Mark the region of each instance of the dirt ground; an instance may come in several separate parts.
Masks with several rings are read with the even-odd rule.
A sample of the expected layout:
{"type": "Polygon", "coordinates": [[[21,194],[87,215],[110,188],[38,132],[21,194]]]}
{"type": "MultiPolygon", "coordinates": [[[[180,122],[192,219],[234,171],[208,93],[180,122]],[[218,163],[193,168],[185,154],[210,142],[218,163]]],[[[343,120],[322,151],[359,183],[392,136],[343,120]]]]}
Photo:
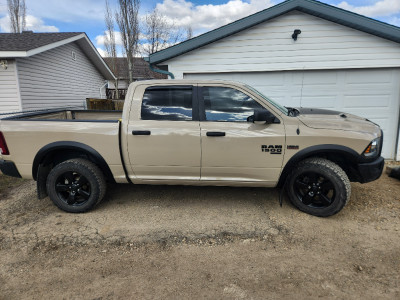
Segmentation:
{"type": "Polygon", "coordinates": [[[160,186],[134,186],[122,185],[110,187],[106,199],[94,211],[80,215],[64,213],[56,208],[49,199],[37,200],[34,181],[6,183],[0,176],[0,183],[3,187],[0,197],[0,299],[200,299],[314,299],[321,298],[336,299],[400,299],[400,181],[384,175],[379,180],[365,185],[352,184],[352,199],[342,212],[330,218],[318,218],[299,212],[286,201],[281,209],[278,202],[279,191],[275,189],[248,188],[160,186]]]}

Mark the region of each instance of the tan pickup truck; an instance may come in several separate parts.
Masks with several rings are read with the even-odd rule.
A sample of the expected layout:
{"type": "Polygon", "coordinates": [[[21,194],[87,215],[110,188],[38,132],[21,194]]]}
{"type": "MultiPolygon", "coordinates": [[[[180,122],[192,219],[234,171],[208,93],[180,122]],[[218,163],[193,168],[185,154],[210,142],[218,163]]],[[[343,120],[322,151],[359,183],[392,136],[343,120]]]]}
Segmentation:
{"type": "Polygon", "coordinates": [[[62,210],[79,213],[89,211],[105,196],[107,182],[142,184],[201,185],[264,187],[284,187],[290,200],[299,209],[315,216],[330,216],[340,211],[349,200],[351,191],[350,181],[365,183],[380,178],[385,160],[380,156],[383,136],[380,127],[366,119],[345,113],[318,109],[284,107],[272,101],[251,87],[237,82],[218,81],[161,80],[157,81],[140,81],[130,85],[122,114],[118,112],[59,110],[31,113],[22,113],[3,118],[0,122],[0,168],[3,174],[37,180],[38,198],[48,197],[62,210]]]}

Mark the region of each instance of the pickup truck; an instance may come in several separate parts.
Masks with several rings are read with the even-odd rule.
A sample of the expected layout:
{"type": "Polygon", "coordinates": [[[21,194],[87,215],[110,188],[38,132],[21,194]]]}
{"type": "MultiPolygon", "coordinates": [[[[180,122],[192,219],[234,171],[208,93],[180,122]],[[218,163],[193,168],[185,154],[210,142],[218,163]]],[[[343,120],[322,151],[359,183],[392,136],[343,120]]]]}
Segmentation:
{"type": "Polygon", "coordinates": [[[283,107],[246,84],[227,81],[153,80],[133,83],[129,87],[122,113],[117,111],[57,110],[10,115],[0,120],[0,170],[6,175],[37,180],[38,198],[49,197],[59,208],[67,212],[82,213],[92,209],[106,194],[107,182],[139,184],[201,185],[263,187],[279,187],[286,192],[292,204],[300,210],[313,215],[324,217],[332,215],[340,211],[350,199],[351,188],[350,181],[365,183],[380,178],[384,164],[381,154],[383,135],[379,126],[364,118],[345,113],[320,109],[283,107]]]}

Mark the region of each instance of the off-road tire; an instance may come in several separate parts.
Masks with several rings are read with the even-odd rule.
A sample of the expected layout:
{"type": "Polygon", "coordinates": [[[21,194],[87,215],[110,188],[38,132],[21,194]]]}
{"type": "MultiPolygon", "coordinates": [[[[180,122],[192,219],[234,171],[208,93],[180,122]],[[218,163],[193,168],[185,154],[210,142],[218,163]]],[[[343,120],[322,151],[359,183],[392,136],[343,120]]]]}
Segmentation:
{"type": "Polygon", "coordinates": [[[289,199],[294,206],[300,210],[309,214],[320,217],[326,217],[331,216],[337,213],[346,205],[350,198],[351,192],[351,186],[348,177],[341,167],[329,160],[322,158],[315,157],[304,160],[297,165],[289,176],[285,185],[289,199]]]}
{"type": "Polygon", "coordinates": [[[103,174],[97,165],[87,160],[78,158],[65,161],[55,166],[48,175],[46,184],[48,195],[55,205],[62,210],[73,213],[83,213],[90,210],[103,199],[106,192],[106,182],[103,174]]]}

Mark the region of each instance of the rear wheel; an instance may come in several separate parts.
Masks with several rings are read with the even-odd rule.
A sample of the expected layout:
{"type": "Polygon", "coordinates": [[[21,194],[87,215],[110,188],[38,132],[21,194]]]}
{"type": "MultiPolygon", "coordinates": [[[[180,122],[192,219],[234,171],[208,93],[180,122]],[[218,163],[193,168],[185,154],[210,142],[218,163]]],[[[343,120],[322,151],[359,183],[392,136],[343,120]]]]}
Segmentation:
{"type": "Polygon", "coordinates": [[[105,194],[106,188],[106,184],[104,176],[99,168],[93,163],[84,159],[71,159],[55,166],[48,175],[46,186],[50,198],[56,206],[65,211],[75,213],[80,213],[88,211],[101,201],[105,194]]]}
{"type": "Polygon", "coordinates": [[[345,172],[336,164],[326,159],[320,158],[311,158],[300,162],[290,176],[286,185],[289,198],[293,205],[300,210],[312,215],[323,217],[331,216],[339,212],[347,203],[350,198],[351,190],[350,182],[345,172]]]}

